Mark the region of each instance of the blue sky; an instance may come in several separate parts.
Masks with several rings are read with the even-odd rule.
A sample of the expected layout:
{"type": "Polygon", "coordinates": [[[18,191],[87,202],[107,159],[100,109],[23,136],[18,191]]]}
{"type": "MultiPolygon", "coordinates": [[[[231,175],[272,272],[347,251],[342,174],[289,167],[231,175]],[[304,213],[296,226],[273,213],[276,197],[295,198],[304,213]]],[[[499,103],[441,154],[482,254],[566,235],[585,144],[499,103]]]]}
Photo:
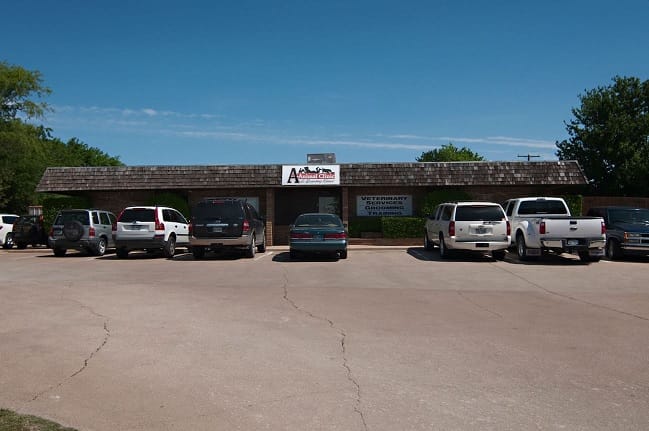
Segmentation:
{"type": "Polygon", "coordinates": [[[489,160],[524,160],[517,155],[538,154],[537,160],[555,160],[555,141],[567,138],[564,124],[586,90],[610,84],[615,75],[649,79],[649,1],[431,1],[190,1],[21,1],[4,1],[0,60],[40,71],[53,93],[45,100],[56,110],[43,121],[61,140],[75,137],[132,165],[305,163],[307,153],[334,152],[339,163],[414,161],[421,153],[451,142],[471,149],[489,160]]]}

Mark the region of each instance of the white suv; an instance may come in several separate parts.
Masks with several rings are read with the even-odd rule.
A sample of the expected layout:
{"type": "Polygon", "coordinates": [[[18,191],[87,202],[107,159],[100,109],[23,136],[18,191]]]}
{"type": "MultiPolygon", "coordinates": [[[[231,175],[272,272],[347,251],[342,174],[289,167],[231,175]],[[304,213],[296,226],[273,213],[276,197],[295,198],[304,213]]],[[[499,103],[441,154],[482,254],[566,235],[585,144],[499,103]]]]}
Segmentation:
{"type": "Polygon", "coordinates": [[[175,209],[161,206],[136,206],[124,208],[113,227],[113,236],[115,243],[117,258],[126,258],[130,250],[162,250],[165,257],[170,258],[174,256],[177,244],[186,248],[189,244],[189,223],[181,213],[175,209]]]}
{"type": "Polygon", "coordinates": [[[13,248],[13,225],[15,221],[19,216],[14,214],[0,214],[0,244],[3,248],[8,249],[13,248]]]}
{"type": "Polygon", "coordinates": [[[433,214],[426,218],[424,245],[427,250],[432,250],[435,245],[439,246],[441,258],[449,258],[452,251],[457,250],[480,252],[490,252],[495,259],[503,259],[506,251],[510,244],[511,234],[511,226],[503,209],[500,204],[489,202],[456,202],[439,204],[433,214]]]}

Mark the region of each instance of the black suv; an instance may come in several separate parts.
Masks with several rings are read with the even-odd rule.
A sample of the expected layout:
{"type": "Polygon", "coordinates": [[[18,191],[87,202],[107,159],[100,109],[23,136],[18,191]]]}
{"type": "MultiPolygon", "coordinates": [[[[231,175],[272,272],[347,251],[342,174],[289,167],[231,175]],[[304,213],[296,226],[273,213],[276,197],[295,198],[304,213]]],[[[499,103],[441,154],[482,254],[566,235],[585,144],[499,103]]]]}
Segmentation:
{"type": "Polygon", "coordinates": [[[202,259],[207,250],[216,251],[231,248],[243,250],[246,256],[251,258],[255,256],[255,251],[264,252],[266,248],[265,235],[265,221],[251,204],[242,199],[226,197],[202,199],[192,210],[190,230],[190,245],[195,259],[202,259]]]}
{"type": "Polygon", "coordinates": [[[25,249],[29,243],[34,247],[38,245],[48,245],[47,233],[44,228],[43,219],[43,215],[25,215],[20,217],[14,222],[13,229],[13,243],[20,249],[25,249]]]}
{"type": "Polygon", "coordinates": [[[608,258],[613,260],[621,258],[625,255],[649,255],[649,209],[619,206],[610,206],[606,207],[600,207],[590,208],[587,214],[589,216],[596,216],[604,218],[606,229],[606,254],[608,258]]]}

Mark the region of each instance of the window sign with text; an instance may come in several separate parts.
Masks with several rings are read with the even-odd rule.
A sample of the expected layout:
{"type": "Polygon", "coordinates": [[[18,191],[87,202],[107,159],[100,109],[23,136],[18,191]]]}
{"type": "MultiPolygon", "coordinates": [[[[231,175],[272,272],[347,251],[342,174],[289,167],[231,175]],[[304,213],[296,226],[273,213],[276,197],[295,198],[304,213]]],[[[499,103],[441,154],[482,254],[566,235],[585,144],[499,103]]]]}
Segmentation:
{"type": "Polygon", "coordinates": [[[357,197],[357,216],[412,216],[412,195],[362,195],[357,197]]]}

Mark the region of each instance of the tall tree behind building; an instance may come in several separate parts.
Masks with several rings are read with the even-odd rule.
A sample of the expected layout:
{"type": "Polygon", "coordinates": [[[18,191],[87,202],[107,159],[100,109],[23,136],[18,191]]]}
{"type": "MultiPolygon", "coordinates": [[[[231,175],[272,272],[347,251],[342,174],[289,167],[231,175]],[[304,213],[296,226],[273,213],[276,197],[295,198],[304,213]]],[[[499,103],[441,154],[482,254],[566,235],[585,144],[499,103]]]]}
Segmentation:
{"type": "Polygon", "coordinates": [[[19,66],[11,65],[6,62],[0,62],[0,210],[19,213],[24,213],[29,205],[40,203],[40,198],[35,189],[45,169],[50,166],[111,166],[122,165],[118,158],[109,156],[97,148],[90,147],[74,137],[65,143],[53,136],[51,130],[26,122],[40,119],[51,110],[48,104],[40,99],[52,93],[50,89],[44,85],[40,72],[27,70],[19,66]]]}
{"type": "Polygon", "coordinates": [[[642,81],[638,78],[616,76],[611,85],[590,90],[579,96],[581,103],[580,107],[572,109],[573,119],[565,125],[570,138],[557,143],[558,150],[556,154],[562,160],[577,160],[592,184],[594,193],[605,195],[634,196],[649,196],[649,105],[649,81],[642,81]]]}

